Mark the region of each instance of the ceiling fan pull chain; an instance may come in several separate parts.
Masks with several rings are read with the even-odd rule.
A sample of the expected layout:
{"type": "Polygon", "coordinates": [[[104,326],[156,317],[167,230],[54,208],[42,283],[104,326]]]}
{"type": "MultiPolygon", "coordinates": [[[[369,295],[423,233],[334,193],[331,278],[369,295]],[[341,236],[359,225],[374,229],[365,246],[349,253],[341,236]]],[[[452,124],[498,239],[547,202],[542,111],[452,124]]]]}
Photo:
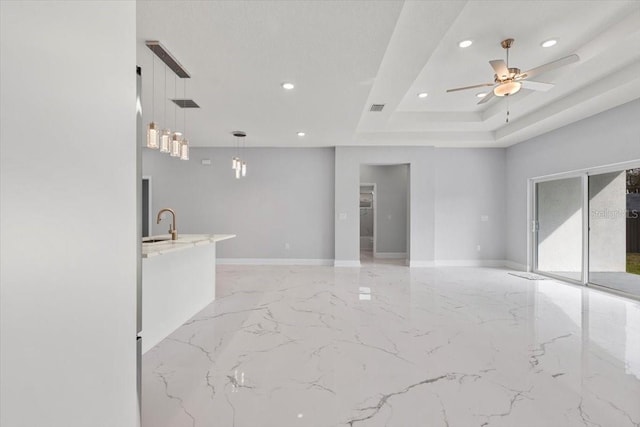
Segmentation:
{"type": "Polygon", "coordinates": [[[507,108],[506,113],[506,121],[504,122],[509,123],[509,100],[507,96],[506,103],[507,108]]]}

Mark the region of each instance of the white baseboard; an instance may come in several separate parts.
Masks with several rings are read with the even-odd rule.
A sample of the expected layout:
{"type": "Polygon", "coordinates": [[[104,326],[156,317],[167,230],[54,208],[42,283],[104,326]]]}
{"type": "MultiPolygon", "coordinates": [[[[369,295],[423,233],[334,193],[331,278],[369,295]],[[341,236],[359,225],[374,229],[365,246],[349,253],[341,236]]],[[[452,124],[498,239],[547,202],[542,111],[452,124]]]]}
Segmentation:
{"type": "Polygon", "coordinates": [[[514,262],[509,260],[505,260],[504,262],[504,266],[511,269],[521,271],[528,271],[528,267],[526,265],[514,262]]]}
{"type": "Polygon", "coordinates": [[[334,260],[333,265],[336,267],[360,267],[361,265],[359,260],[334,260]]]}
{"type": "Polygon", "coordinates": [[[440,267],[505,267],[505,260],[435,260],[435,266],[440,267]]]}
{"type": "Polygon", "coordinates": [[[416,267],[419,268],[434,267],[434,262],[432,261],[424,261],[410,260],[409,263],[409,267],[412,268],[416,267]]]}
{"type": "Polygon", "coordinates": [[[401,253],[399,252],[378,252],[374,254],[374,258],[387,259],[403,259],[407,258],[407,256],[406,252],[401,253]]]}
{"type": "Polygon", "coordinates": [[[334,259],[301,259],[279,258],[269,258],[265,259],[249,258],[218,258],[215,264],[222,265],[299,265],[322,266],[330,266],[334,265],[334,259]]]}
{"type": "MultiPolygon", "coordinates": [[[[264,259],[256,258],[218,258],[215,262],[219,265],[297,265],[320,266],[351,267],[361,267],[360,260],[307,259],[279,258],[268,258],[264,259]]],[[[441,267],[506,267],[514,270],[523,271],[527,271],[527,266],[512,261],[504,260],[439,260],[433,261],[407,260],[407,265],[412,268],[441,267]]],[[[378,258],[385,259],[401,259],[406,257],[406,254],[400,253],[382,253],[378,253],[378,258]]]]}

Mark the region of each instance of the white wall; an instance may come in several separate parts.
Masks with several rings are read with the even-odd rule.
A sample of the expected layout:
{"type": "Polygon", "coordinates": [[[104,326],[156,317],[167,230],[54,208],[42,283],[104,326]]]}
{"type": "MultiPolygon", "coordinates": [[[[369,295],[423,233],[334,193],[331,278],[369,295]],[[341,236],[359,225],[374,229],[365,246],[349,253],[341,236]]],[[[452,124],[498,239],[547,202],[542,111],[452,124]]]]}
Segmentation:
{"type": "MultiPolygon", "coordinates": [[[[219,243],[217,250],[219,258],[333,260],[333,205],[334,201],[333,164],[334,150],[330,148],[285,149],[281,148],[247,148],[241,155],[248,163],[247,177],[237,180],[231,168],[231,159],[236,150],[221,148],[192,148],[190,161],[181,161],[155,151],[145,149],[143,155],[143,174],[152,177],[153,218],[162,207],[176,208],[178,233],[203,233],[236,234],[237,238],[219,243]],[[201,159],[210,159],[213,164],[206,166],[201,164],[201,159]]],[[[153,234],[167,233],[167,222],[156,225],[154,219],[153,234]]]]}
{"type": "Polygon", "coordinates": [[[640,158],[640,100],[636,100],[513,146],[508,148],[506,156],[507,172],[507,189],[506,193],[507,217],[507,259],[520,266],[527,266],[528,204],[527,185],[530,178],[628,161],[640,158]]]}
{"type": "Polygon", "coordinates": [[[407,252],[408,196],[409,184],[408,180],[409,170],[407,165],[362,165],[360,169],[360,183],[376,183],[376,206],[377,224],[375,236],[376,242],[376,251],[383,254],[407,252]]]}
{"type": "Polygon", "coordinates": [[[504,201],[505,187],[505,149],[459,149],[436,149],[435,177],[436,181],[435,204],[435,256],[437,264],[469,264],[505,260],[505,230],[506,210],[504,201]]]}
{"type": "Polygon", "coordinates": [[[137,425],[136,378],[136,152],[135,2],[19,2],[0,1],[0,141],[0,284],[0,424],[4,427],[100,427],[127,427],[137,425]]]}

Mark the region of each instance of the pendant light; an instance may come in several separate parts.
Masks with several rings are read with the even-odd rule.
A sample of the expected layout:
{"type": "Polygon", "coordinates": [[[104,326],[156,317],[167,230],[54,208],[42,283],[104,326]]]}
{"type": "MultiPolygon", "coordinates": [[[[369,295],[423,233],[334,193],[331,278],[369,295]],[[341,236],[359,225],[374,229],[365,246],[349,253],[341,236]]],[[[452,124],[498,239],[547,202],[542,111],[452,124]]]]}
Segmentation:
{"type": "MultiPolygon", "coordinates": [[[[171,131],[166,127],[161,131],[160,140],[160,153],[170,153],[171,131]]],[[[166,66],[165,64],[164,75],[164,91],[163,96],[164,114],[163,121],[166,125],[167,121],[166,120],[166,105],[167,101],[166,92],[166,66]]]]}
{"type": "Polygon", "coordinates": [[[154,120],[155,118],[155,55],[152,55],[152,107],[151,122],[148,124],[147,129],[146,147],[152,149],[159,149],[159,130],[154,120]]]}
{"type": "MultiPolygon", "coordinates": [[[[241,173],[242,177],[245,177],[247,172],[247,165],[246,161],[243,160],[242,162],[241,169],[241,173]]],[[[242,147],[244,150],[245,145],[245,141],[243,136],[242,143],[242,147]]],[[[245,135],[246,137],[246,134],[245,135]]]]}
{"type": "MultiPolygon", "coordinates": [[[[181,153],[182,133],[176,130],[172,135],[171,143],[170,156],[173,157],[180,157],[181,153]]],[[[177,130],[177,106],[174,102],[174,126],[177,130]]],[[[174,77],[174,99],[178,98],[177,97],[177,77],[174,77]]]]}
{"type": "Polygon", "coordinates": [[[241,160],[240,155],[240,138],[246,137],[246,133],[242,131],[235,131],[231,133],[235,137],[236,145],[236,156],[232,157],[232,168],[235,172],[236,179],[246,176],[247,166],[246,162],[241,160]]]}
{"type": "MultiPolygon", "coordinates": [[[[180,160],[189,160],[189,142],[184,135],[181,143],[180,150],[180,160]]],[[[186,107],[183,107],[183,130],[185,135],[187,131],[186,120],[186,107]]],[[[184,83],[183,98],[186,99],[186,79],[184,79],[184,83]]]]}

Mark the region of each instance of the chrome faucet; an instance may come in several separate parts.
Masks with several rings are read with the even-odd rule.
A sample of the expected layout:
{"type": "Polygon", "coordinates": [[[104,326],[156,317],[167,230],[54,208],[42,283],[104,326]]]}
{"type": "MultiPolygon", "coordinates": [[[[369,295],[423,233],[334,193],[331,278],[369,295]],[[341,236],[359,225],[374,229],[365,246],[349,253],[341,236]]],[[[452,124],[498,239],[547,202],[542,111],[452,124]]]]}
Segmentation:
{"type": "Polygon", "coordinates": [[[177,240],[176,217],[175,213],[172,209],[168,208],[163,208],[158,212],[157,219],[157,224],[159,224],[161,220],[161,216],[164,212],[168,212],[172,214],[172,224],[171,224],[168,232],[171,234],[171,239],[173,240],[177,240]]]}

